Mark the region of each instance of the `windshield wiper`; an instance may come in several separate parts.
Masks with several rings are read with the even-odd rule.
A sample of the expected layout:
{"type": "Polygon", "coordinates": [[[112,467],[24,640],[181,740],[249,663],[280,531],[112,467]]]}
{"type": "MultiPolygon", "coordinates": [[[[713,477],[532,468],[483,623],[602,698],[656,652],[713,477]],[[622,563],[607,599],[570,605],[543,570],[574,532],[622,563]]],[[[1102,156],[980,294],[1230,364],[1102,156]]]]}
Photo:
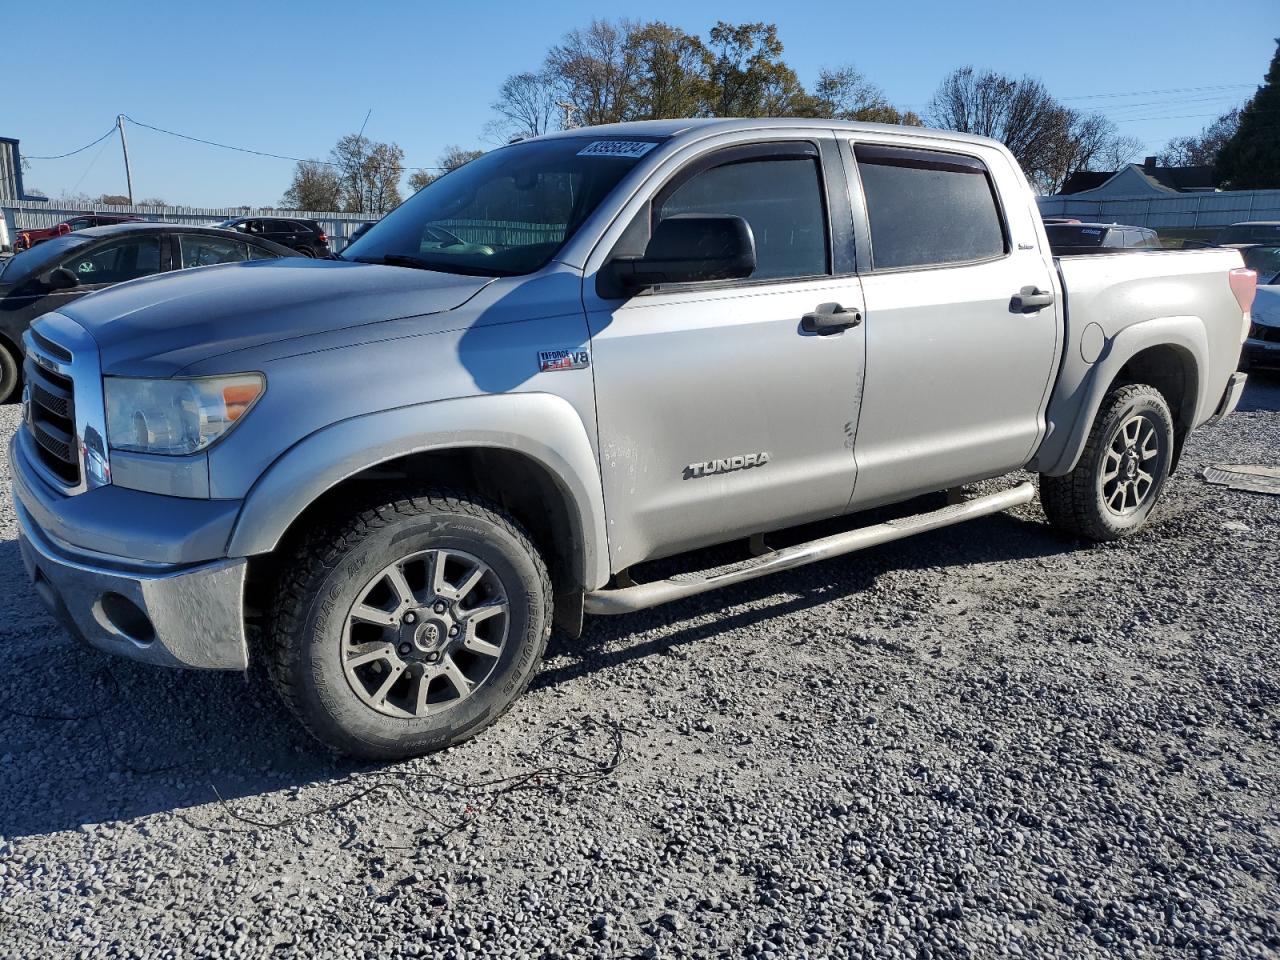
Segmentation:
{"type": "Polygon", "coordinates": [[[512,274],[497,269],[437,260],[432,260],[405,254],[387,254],[380,257],[354,257],[353,260],[358,262],[379,264],[482,277],[496,277],[512,274]]]}

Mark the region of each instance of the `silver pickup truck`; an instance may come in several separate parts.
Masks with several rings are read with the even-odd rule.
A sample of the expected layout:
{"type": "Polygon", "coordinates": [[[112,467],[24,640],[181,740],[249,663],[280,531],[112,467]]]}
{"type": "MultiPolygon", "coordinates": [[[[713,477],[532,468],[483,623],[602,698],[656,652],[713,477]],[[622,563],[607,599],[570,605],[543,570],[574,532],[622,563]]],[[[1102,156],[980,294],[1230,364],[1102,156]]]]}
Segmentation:
{"type": "Polygon", "coordinates": [[[584,614],[621,614],[1008,508],[1035,496],[1032,482],[965,500],[962,485],[1029,468],[1050,522],[1075,536],[1108,541],[1144,526],[1191,430],[1234,409],[1245,379],[1236,370],[1255,282],[1236,251],[1141,252],[1053,259],[1029,186],[1007,149],[989,140],[921,129],[818,121],[705,120],[651,122],[570,131],[498,148],[427,186],[331,261],[285,260],[228,265],[125,283],[42,318],[26,336],[24,420],[10,451],[23,557],[39,595],[74,634],[96,647],[155,664],[242,671],[260,657],[301,722],[330,747],[363,757],[403,757],[455,744],[499,718],[531,680],[553,625],[578,633],[584,614]],[[948,506],[876,523],[851,521],[819,539],[771,549],[775,531],[951,490],[948,506]],[[642,562],[741,540],[744,560],[700,574],[637,582],[631,569],[642,562]]]}

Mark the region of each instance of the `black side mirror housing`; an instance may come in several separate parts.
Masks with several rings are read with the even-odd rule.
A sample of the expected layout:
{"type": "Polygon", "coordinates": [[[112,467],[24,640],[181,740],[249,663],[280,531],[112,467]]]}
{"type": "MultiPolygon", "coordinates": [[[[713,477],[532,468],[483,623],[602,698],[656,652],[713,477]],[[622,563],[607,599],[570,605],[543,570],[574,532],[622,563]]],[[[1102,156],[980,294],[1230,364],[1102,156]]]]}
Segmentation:
{"type": "Polygon", "coordinates": [[[46,279],[46,285],[53,290],[62,290],[74,288],[80,285],[80,281],[76,274],[65,267],[57,267],[49,273],[46,279]]]}
{"type": "Polygon", "coordinates": [[[655,285],[749,278],[756,268],[756,249],[750,225],[741,216],[684,214],[662,219],[654,230],[642,257],[620,257],[608,263],[609,285],[624,296],[655,285]]]}

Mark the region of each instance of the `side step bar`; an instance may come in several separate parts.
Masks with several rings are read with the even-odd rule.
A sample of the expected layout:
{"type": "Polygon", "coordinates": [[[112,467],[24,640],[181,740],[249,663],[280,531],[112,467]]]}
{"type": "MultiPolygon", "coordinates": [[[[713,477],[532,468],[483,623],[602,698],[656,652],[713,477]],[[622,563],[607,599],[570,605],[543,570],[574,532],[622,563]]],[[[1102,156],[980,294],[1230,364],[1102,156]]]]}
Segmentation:
{"type": "Polygon", "coordinates": [[[841,533],[783,549],[771,551],[743,562],[733,569],[705,577],[682,580],[670,579],[591,592],[585,595],[585,612],[595,615],[615,615],[633,612],[805,565],[1002,511],[1031,501],[1037,492],[1034,482],[1023,482],[1013,488],[944,507],[937,510],[841,533]]]}

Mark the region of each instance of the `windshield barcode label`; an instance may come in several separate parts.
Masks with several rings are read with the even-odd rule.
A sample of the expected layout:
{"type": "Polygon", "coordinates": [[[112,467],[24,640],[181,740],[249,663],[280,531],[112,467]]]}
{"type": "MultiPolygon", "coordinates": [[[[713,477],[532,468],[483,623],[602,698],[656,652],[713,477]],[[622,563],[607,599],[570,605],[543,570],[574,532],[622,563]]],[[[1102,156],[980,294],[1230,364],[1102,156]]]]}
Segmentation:
{"type": "Polygon", "coordinates": [[[658,145],[653,142],[641,141],[604,140],[593,142],[578,152],[577,156],[603,156],[633,158],[641,157],[658,145]]]}

